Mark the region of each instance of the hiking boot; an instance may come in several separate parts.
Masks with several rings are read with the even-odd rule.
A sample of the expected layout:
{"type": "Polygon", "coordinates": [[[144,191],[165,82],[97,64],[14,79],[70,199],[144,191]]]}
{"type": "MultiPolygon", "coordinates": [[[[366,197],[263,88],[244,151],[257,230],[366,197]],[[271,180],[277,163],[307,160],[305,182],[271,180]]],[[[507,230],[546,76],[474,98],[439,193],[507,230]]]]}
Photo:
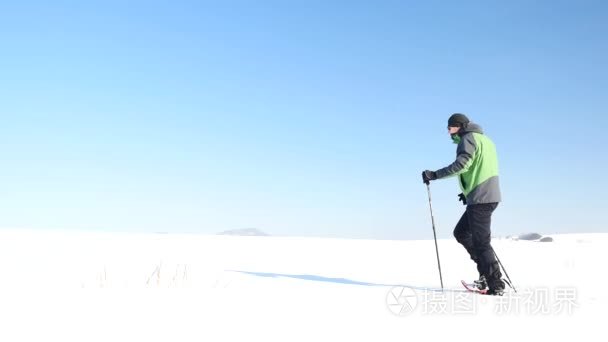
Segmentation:
{"type": "Polygon", "coordinates": [[[505,287],[505,283],[503,280],[499,279],[494,281],[493,281],[489,284],[489,288],[486,294],[491,295],[495,295],[502,296],[504,293],[505,287]]]}
{"type": "Polygon", "coordinates": [[[499,296],[503,296],[504,294],[504,289],[498,288],[494,289],[490,289],[485,292],[485,294],[490,295],[499,296]]]}
{"type": "Polygon", "coordinates": [[[479,279],[473,281],[474,284],[478,290],[482,290],[487,289],[488,285],[486,279],[484,275],[480,275],[479,279]]]}

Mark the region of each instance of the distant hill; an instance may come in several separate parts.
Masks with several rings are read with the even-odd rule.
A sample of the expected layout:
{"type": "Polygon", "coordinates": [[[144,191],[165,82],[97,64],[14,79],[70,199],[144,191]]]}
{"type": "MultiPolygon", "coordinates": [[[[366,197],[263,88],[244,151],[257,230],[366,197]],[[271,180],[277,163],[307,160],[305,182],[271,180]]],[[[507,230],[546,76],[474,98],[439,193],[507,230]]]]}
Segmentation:
{"type": "Polygon", "coordinates": [[[509,236],[510,239],[518,241],[525,241],[544,242],[553,242],[553,238],[548,236],[543,237],[541,234],[535,233],[524,233],[526,234],[522,234],[514,236],[509,236]]]}
{"type": "Polygon", "coordinates": [[[254,228],[245,228],[247,229],[242,229],[228,230],[220,233],[217,235],[223,235],[242,236],[268,236],[270,235],[258,229],[254,228]]]}

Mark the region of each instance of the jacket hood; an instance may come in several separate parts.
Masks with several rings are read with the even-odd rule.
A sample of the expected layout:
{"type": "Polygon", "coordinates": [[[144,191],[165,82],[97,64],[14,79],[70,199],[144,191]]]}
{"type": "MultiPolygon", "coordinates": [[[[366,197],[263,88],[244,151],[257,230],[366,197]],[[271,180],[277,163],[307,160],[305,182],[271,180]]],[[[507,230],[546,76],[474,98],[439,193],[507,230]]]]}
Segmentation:
{"type": "Polygon", "coordinates": [[[468,133],[478,133],[483,134],[483,131],[480,125],[470,122],[464,127],[460,130],[458,134],[461,136],[462,136],[468,133]]]}

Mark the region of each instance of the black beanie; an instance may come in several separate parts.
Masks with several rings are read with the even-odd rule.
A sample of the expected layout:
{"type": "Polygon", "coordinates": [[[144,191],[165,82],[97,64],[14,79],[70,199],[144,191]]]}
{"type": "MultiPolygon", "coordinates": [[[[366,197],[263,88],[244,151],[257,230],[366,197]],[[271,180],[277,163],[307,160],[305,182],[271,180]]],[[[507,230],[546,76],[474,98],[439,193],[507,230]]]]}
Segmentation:
{"type": "Polygon", "coordinates": [[[449,119],[448,120],[448,126],[451,127],[462,127],[470,122],[468,118],[463,114],[459,113],[454,113],[456,114],[451,115],[449,119]]]}

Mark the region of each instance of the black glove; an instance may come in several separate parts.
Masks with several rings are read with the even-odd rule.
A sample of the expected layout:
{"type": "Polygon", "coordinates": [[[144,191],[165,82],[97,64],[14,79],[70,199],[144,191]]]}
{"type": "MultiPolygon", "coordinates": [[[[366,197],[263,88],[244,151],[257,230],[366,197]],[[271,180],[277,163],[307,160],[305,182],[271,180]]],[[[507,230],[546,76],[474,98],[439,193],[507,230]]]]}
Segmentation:
{"type": "Polygon", "coordinates": [[[462,193],[461,193],[457,196],[459,197],[459,201],[462,201],[463,203],[463,205],[467,205],[467,203],[466,196],[462,193]]]}
{"type": "Polygon", "coordinates": [[[438,179],[437,178],[436,172],[428,170],[426,170],[422,172],[422,175],[423,183],[428,184],[426,185],[430,184],[430,181],[438,179]]]}

